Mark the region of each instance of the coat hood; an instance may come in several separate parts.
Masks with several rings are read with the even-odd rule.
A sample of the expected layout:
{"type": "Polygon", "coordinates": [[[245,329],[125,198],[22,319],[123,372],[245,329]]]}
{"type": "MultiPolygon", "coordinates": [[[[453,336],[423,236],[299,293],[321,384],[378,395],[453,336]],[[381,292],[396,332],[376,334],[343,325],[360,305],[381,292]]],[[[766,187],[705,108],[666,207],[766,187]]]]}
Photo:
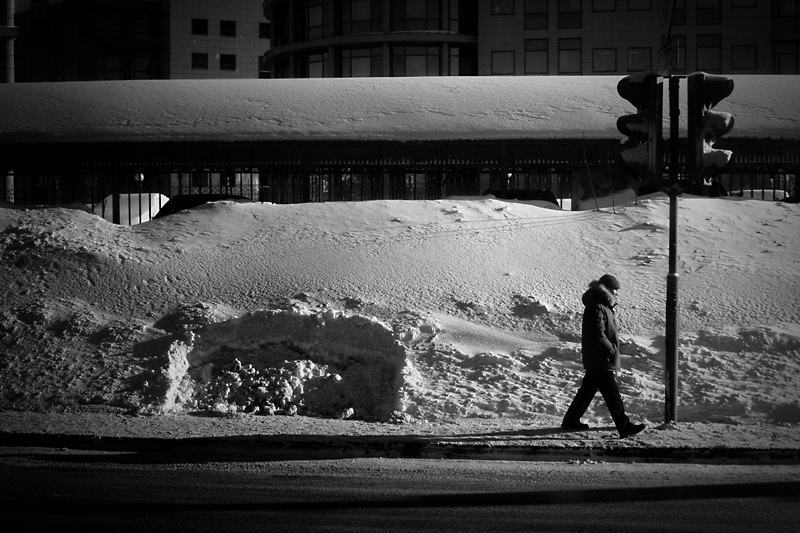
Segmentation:
{"type": "Polygon", "coordinates": [[[597,304],[601,304],[612,309],[617,305],[617,298],[603,285],[596,280],[589,283],[589,289],[583,294],[582,299],[584,306],[588,306],[597,304]]]}

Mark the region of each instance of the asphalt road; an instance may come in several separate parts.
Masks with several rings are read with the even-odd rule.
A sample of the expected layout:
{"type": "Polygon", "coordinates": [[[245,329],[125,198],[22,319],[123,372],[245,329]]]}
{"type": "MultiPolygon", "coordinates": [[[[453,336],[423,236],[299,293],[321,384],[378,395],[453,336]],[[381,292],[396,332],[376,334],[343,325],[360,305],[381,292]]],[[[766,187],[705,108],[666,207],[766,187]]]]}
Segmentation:
{"type": "Polygon", "coordinates": [[[611,531],[794,532],[800,530],[800,465],[713,465],[624,463],[374,459],[299,461],[195,463],[141,462],[129,454],[22,448],[0,450],[0,495],[3,532],[30,531],[223,531],[227,532],[374,531],[611,531]]]}

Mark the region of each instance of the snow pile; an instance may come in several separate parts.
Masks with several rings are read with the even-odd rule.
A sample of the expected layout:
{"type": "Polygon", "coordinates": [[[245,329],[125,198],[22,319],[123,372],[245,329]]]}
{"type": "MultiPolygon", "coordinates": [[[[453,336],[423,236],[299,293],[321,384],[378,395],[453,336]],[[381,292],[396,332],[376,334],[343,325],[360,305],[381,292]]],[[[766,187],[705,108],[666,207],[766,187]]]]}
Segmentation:
{"type": "MultiPolygon", "coordinates": [[[[559,421],[580,380],[580,297],[589,281],[611,271],[622,281],[618,316],[623,344],[622,392],[631,417],[657,423],[663,416],[664,305],[667,268],[668,198],[656,195],[609,210],[571,212],[490,198],[285,205],[220,202],[134,226],[115,226],[90,213],[66,209],[0,210],[0,366],[0,409],[159,413],[181,411],[257,415],[300,415],[389,421],[526,420],[545,416],[559,421]]],[[[679,210],[680,324],[680,420],[731,423],[797,424],[800,420],[800,279],[796,273],[800,258],[800,210],[797,205],[753,200],[682,197],[679,210]]],[[[592,424],[609,423],[605,405],[595,400],[584,420],[592,424]]]]}
{"type": "Polygon", "coordinates": [[[403,348],[395,339],[391,330],[376,320],[330,310],[318,313],[301,304],[287,310],[258,311],[221,322],[211,323],[191,334],[182,358],[168,366],[178,371],[170,373],[170,386],[179,385],[183,392],[174,399],[167,395],[165,409],[194,407],[225,412],[253,412],[257,414],[301,414],[387,420],[396,411],[404,411],[402,392],[407,385],[406,380],[413,374],[403,348]]]}

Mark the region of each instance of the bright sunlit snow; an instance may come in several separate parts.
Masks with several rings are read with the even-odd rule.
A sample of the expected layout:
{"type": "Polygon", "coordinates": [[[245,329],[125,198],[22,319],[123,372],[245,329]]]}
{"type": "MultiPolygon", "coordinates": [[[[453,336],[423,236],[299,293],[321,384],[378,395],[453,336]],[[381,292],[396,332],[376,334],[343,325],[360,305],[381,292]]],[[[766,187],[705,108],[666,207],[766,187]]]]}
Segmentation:
{"type": "MultiPolygon", "coordinates": [[[[481,420],[548,420],[556,427],[582,376],[579,350],[581,295],[590,281],[609,271],[623,282],[619,315],[624,357],[620,383],[630,417],[655,424],[662,421],[668,198],[658,195],[627,202],[619,195],[613,209],[573,212],[487,198],[289,205],[218,203],[132,226],[117,226],[92,213],[66,209],[0,210],[0,341],[2,345],[0,409],[138,413],[205,412],[431,422],[481,420]]],[[[616,117],[634,110],[616,94],[617,77],[478,78],[185,81],[0,85],[0,142],[130,140],[490,139],[617,138],[616,117]]],[[[680,420],[720,423],[739,433],[743,424],[791,425],[800,423],[800,237],[798,204],[729,198],[712,199],[683,196],[679,211],[680,420]]],[[[799,76],[735,76],[735,93],[718,107],[737,117],[731,137],[800,138],[799,76]]],[[[598,397],[584,420],[594,425],[608,425],[608,412],[598,397]]]]}
{"type": "MultiPolygon", "coordinates": [[[[445,421],[549,416],[558,423],[582,375],[579,350],[581,295],[589,281],[611,271],[621,280],[619,320],[623,341],[622,392],[631,417],[658,424],[664,411],[663,342],[667,256],[668,198],[658,195],[611,210],[572,212],[489,198],[284,205],[220,202],[134,226],[117,226],[89,213],[66,209],[0,210],[1,299],[0,336],[3,346],[0,406],[4,409],[117,409],[147,413],[200,410],[387,420],[445,421]]],[[[679,216],[680,322],[680,420],[728,423],[794,423],[800,422],[800,251],[800,207],[771,201],[682,197],[679,216]]],[[[598,398],[584,420],[594,424],[607,423],[608,412],[598,398]]]]}

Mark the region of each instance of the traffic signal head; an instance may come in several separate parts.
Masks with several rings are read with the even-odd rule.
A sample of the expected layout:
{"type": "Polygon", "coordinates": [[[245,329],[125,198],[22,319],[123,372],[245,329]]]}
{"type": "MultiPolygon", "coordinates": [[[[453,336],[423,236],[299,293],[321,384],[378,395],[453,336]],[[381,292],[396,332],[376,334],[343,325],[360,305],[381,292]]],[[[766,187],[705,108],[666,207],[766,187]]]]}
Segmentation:
{"type": "Polygon", "coordinates": [[[734,86],[734,82],[731,78],[720,75],[713,75],[700,72],[696,72],[689,76],[690,79],[695,79],[699,87],[701,102],[705,109],[710,109],[716,106],[720,102],[732,94],[734,86]]]}
{"type": "Polygon", "coordinates": [[[708,110],[704,113],[702,127],[702,132],[705,140],[711,144],[725,134],[732,130],[734,126],[734,117],[728,113],[713,111],[708,110]]]}
{"type": "Polygon", "coordinates": [[[624,77],[618,82],[617,89],[620,96],[636,107],[636,113],[619,117],[617,121],[617,129],[628,138],[624,143],[621,151],[619,164],[640,183],[644,181],[660,181],[661,170],[660,151],[662,119],[662,86],[657,75],[651,72],[645,72],[624,77]]]}
{"type": "Polygon", "coordinates": [[[734,83],[731,78],[720,75],[712,75],[701,72],[696,72],[688,76],[688,129],[689,151],[687,159],[691,180],[695,185],[699,184],[700,177],[712,177],[731,161],[732,151],[713,148],[716,141],[734,127],[734,119],[731,114],[712,110],[716,105],[733,93],[734,83]]]}
{"type": "Polygon", "coordinates": [[[653,89],[652,82],[655,77],[652,73],[643,72],[638,74],[630,75],[623,78],[618,82],[617,89],[619,95],[636,107],[638,112],[644,110],[648,103],[650,94],[653,89]]]}

